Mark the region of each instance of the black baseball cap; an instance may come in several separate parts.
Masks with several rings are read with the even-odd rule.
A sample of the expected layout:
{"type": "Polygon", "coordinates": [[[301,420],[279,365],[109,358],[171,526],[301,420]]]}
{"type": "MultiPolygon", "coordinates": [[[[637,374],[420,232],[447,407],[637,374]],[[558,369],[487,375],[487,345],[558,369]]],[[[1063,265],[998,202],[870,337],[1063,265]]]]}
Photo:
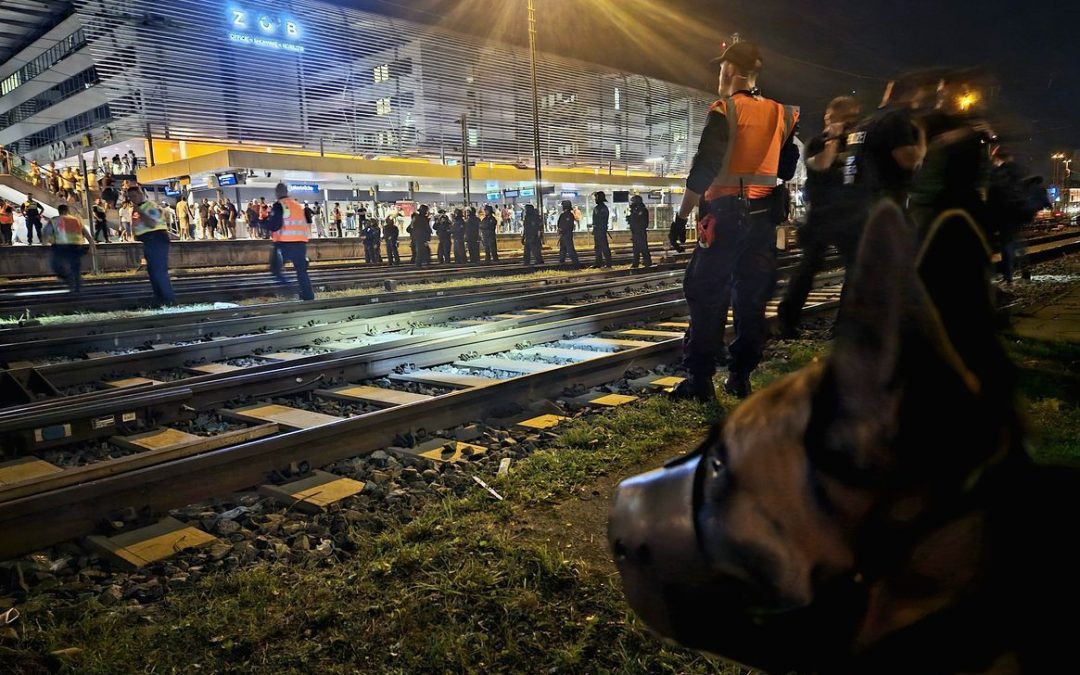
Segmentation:
{"type": "Polygon", "coordinates": [[[744,72],[750,72],[757,73],[762,69],[763,61],[760,50],[755,43],[740,41],[727,48],[721,56],[715,58],[712,62],[718,64],[725,62],[731,62],[744,72]]]}

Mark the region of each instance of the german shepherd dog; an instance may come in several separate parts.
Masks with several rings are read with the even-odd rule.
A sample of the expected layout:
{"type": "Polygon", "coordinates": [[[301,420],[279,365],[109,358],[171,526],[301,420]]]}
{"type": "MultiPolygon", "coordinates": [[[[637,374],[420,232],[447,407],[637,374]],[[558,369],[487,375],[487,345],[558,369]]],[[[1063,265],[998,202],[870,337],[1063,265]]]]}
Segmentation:
{"type": "Polygon", "coordinates": [[[944,213],[923,237],[922,247],[897,206],[883,202],[869,219],[841,312],[833,354],[745,400],[695,451],[653,472],[623,481],[616,494],[608,535],[628,600],[641,618],[664,637],[773,673],[920,674],[1080,672],[1070,640],[1078,640],[1080,558],[1074,544],[1080,477],[1070,469],[1035,466],[1023,447],[1023,426],[1015,401],[1015,372],[996,334],[986,245],[964,212],[944,213]]]}

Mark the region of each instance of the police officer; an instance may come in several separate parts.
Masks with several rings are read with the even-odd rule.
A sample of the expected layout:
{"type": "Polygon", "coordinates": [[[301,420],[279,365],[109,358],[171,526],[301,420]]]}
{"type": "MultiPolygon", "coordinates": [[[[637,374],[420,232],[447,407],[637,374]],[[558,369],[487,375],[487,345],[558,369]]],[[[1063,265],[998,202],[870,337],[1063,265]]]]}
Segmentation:
{"type": "Polygon", "coordinates": [[[542,251],[542,222],[541,217],[535,206],[530,203],[525,206],[523,222],[522,239],[524,247],[524,263],[528,266],[534,264],[543,264],[542,251]]]}
{"type": "Polygon", "coordinates": [[[652,263],[651,255],[648,247],[647,232],[649,225],[649,212],[640,195],[634,195],[631,199],[630,209],[627,218],[631,234],[633,261],[631,267],[635,269],[639,267],[639,263],[643,263],[646,268],[651,267],[652,263]]]}
{"type": "Polygon", "coordinates": [[[990,150],[995,137],[989,125],[979,114],[982,108],[980,97],[974,94],[982,77],[978,70],[943,71],[937,88],[935,108],[921,113],[916,110],[915,121],[925,135],[927,152],[911,186],[909,203],[913,220],[924,233],[940,213],[952,209],[959,209],[967,212],[989,238],[989,218],[983,200],[988,185],[991,168],[990,150]]]}
{"type": "Polygon", "coordinates": [[[78,217],[70,213],[70,207],[65,203],[57,207],[59,215],[52,223],[52,268],[57,277],[67,285],[72,292],[77,293],[81,290],[81,259],[89,248],[95,247],[94,237],[78,217]]]}
{"type": "Polygon", "coordinates": [[[34,231],[37,232],[39,243],[44,243],[42,239],[42,219],[43,209],[41,205],[34,199],[32,194],[28,194],[26,201],[22,204],[21,209],[25,220],[27,235],[27,245],[32,244],[34,231]]]}
{"type": "Polygon", "coordinates": [[[288,186],[280,182],[275,188],[276,202],[272,205],[268,225],[280,263],[277,269],[272,270],[279,280],[285,282],[283,271],[284,263],[291,262],[297,274],[300,299],[304,301],[314,300],[314,295],[307,269],[306,246],[310,236],[310,226],[304,216],[302,205],[288,195],[288,186]]]}
{"type": "Polygon", "coordinates": [[[563,200],[561,204],[562,209],[557,224],[557,228],[559,240],[559,264],[563,265],[568,257],[576,269],[580,267],[579,259],[575,248],[574,237],[577,221],[571,201],[563,200]]]}
{"type": "Polygon", "coordinates": [[[479,218],[475,207],[469,207],[467,211],[467,217],[465,223],[465,240],[469,263],[477,265],[480,261],[480,230],[481,222],[479,218]]]}
{"type": "Polygon", "coordinates": [[[376,263],[378,258],[377,253],[378,244],[376,232],[372,231],[371,223],[365,218],[359,221],[362,225],[359,230],[359,234],[362,238],[364,249],[364,253],[365,263],[370,264],[376,263]]]}
{"type": "Polygon", "coordinates": [[[431,236],[431,230],[428,205],[421,205],[418,211],[412,215],[410,224],[407,229],[411,240],[411,245],[413,249],[414,261],[417,267],[423,267],[430,264],[430,252],[429,243],[431,236]]]}
{"type": "Polygon", "coordinates": [[[176,301],[169,276],[169,253],[170,241],[167,224],[160,208],[157,204],[147,199],[141,187],[136,185],[129,188],[126,195],[129,202],[135,206],[132,215],[132,229],[135,239],[142,243],[155,306],[171,305],[176,301]]]}
{"type": "Polygon", "coordinates": [[[465,241],[466,231],[466,227],[464,213],[463,209],[459,208],[454,210],[451,231],[453,242],[454,263],[463,264],[467,262],[465,241]]]}
{"type": "Polygon", "coordinates": [[[684,195],[672,230],[685,226],[692,209],[699,205],[698,242],[684,276],[684,290],[691,318],[684,345],[684,364],[690,377],[675,392],[705,401],[716,397],[712,382],[718,351],[722,347],[729,303],[733,294],[737,336],[730,346],[729,374],[724,389],[739,398],[750,395],[749,375],[760,361],[766,340],[765,306],[773,290],[776,266],[775,227],[782,219],[781,191],[776,190],[778,179],[788,180],[794,175],[798,154],[793,142],[799,111],[762,96],[755,83],[763,65],[759,49],[750,42],[736,42],[720,57],[719,99],[711,108],[687,181],[684,195]]]}
{"type": "Polygon", "coordinates": [[[487,262],[498,262],[497,231],[498,223],[495,217],[494,208],[489,204],[484,207],[485,214],[480,224],[480,230],[485,256],[487,262]]]}
{"type": "Polygon", "coordinates": [[[595,263],[594,268],[610,268],[612,264],[612,258],[608,240],[608,226],[610,219],[610,213],[606,203],[606,195],[603,191],[595,192],[595,206],[592,213],[592,225],[594,244],[595,263]]]}
{"type": "Polygon", "coordinates": [[[384,227],[383,233],[388,266],[399,266],[401,262],[398,250],[398,242],[400,234],[398,226],[390,219],[384,227]]]}
{"type": "Polygon", "coordinates": [[[833,245],[841,255],[846,269],[852,270],[865,213],[864,204],[847,199],[843,187],[843,167],[846,160],[846,144],[848,136],[859,121],[859,104],[851,97],[837,97],[829,103],[824,117],[825,131],[806,145],[807,178],[805,185],[805,192],[809,205],[807,219],[798,232],[799,243],[803,253],[796,271],[789,282],[785,296],[778,308],[779,336],[785,338],[797,338],[801,312],[812,286],[815,275],[823,269],[828,246],[833,245]]]}
{"type": "Polygon", "coordinates": [[[916,170],[922,164],[926,151],[925,135],[915,122],[915,111],[932,105],[939,79],[938,74],[926,71],[906,75],[888,83],[879,109],[848,134],[844,170],[844,186],[857,192],[869,205],[882,198],[890,198],[904,209],[907,205],[908,192],[916,170]]]}
{"type": "Polygon", "coordinates": [[[447,215],[445,209],[439,208],[435,224],[435,231],[438,237],[437,256],[438,263],[443,264],[447,264],[451,262],[452,239],[452,225],[450,219],[447,215]]]}

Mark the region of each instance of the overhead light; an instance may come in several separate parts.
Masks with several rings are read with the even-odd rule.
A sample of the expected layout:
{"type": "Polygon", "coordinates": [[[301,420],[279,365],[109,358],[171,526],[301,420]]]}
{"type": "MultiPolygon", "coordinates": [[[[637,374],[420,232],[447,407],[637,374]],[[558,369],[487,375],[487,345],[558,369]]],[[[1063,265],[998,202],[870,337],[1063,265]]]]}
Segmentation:
{"type": "Polygon", "coordinates": [[[650,163],[657,163],[665,161],[665,157],[652,157],[654,158],[649,158],[645,159],[645,162],[650,163]]]}

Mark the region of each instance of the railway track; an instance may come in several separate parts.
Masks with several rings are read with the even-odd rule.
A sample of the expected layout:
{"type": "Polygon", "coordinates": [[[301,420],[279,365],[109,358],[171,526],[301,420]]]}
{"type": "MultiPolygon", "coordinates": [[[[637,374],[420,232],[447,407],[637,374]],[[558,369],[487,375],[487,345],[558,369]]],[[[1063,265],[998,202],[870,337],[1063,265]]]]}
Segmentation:
{"type": "MultiPolygon", "coordinates": [[[[623,403],[637,391],[671,387],[676,380],[648,369],[675,360],[687,322],[676,275],[616,280],[594,280],[590,291],[563,289],[426,311],[438,330],[426,335],[401,315],[411,332],[339,350],[151,384],[95,391],[0,410],[5,451],[18,450],[16,480],[0,480],[0,560],[96,531],[120,513],[139,514],[132,522],[145,523],[175,507],[257,486],[292,506],[322,508],[321,490],[338,479],[314,468],[381,450],[439,463],[469,462],[485,453],[483,446],[470,444],[461,434],[432,434],[428,430],[466,429],[482,419],[501,426],[557,424],[560,406],[604,407],[623,403]],[[89,415],[90,434],[53,436],[71,414],[89,415]],[[92,442],[106,451],[95,457],[78,457],[78,444],[92,442]],[[495,315],[497,306],[483,303],[517,302],[515,311],[495,315]],[[619,381],[619,392],[595,389],[619,381]],[[624,292],[606,292],[610,283],[621,284],[624,292]]],[[[812,295],[809,312],[835,307],[840,289],[833,283],[812,295]]],[[[1048,243],[1039,255],[1072,249],[1074,239],[1048,243]]],[[[137,531],[124,531],[115,541],[137,539],[137,531]]],[[[320,338],[315,332],[304,336],[308,343],[320,338]]],[[[172,523],[183,527],[188,537],[193,524],[172,523]]]]}
{"type": "MultiPolygon", "coordinates": [[[[495,322],[507,322],[500,330],[479,331],[480,326],[461,326],[410,344],[384,344],[365,353],[345,354],[317,363],[280,365],[267,371],[231,375],[198,385],[152,388],[131,394],[159,398],[158,403],[188,410],[165,426],[150,418],[131,426],[114,416],[109,444],[119,452],[93,462],[62,467],[46,461],[41,450],[15,461],[38,475],[0,486],[0,560],[90,532],[112,513],[131,509],[159,514],[192,501],[264,483],[273,474],[303,473],[336,460],[394,446],[405,438],[425,438],[417,429],[442,429],[496,417],[528,421],[528,404],[562,395],[571,383],[583,392],[580,405],[611,405],[626,400],[589,392],[589,388],[619,379],[629,369],[646,369],[673,359],[681,348],[685,309],[678,286],[594,302],[551,305],[495,322]],[[13,527],[19,523],[34,522],[33,528],[13,527]]],[[[395,452],[424,456],[438,462],[459,461],[478,450],[452,439],[430,438],[395,452]]],[[[80,408],[98,405],[120,410],[129,402],[126,394],[68,402],[80,408]]],[[[831,287],[815,297],[812,310],[835,306],[839,290],[831,287]]],[[[639,386],[670,386],[672,381],[654,377],[639,386]]]]}
{"type": "MultiPolygon", "coordinates": [[[[81,311],[131,309],[147,307],[151,300],[149,284],[144,278],[120,281],[86,281],[80,294],[73,294],[56,281],[5,282],[0,290],[0,317],[68,313],[81,311]]],[[[549,263],[539,266],[527,266],[516,258],[483,265],[435,265],[421,269],[406,265],[393,268],[355,263],[349,267],[311,268],[309,274],[316,292],[382,286],[387,278],[402,283],[419,284],[474,277],[480,275],[496,277],[527,273],[542,269],[570,269],[549,263]]],[[[264,270],[259,272],[246,271],[194,277],[188,276],[173,278],[173,287],[178,305],[296,294],[295,283],[279,284],[264,270]]],[[[629,248],[619,247],[613,251],[616,265],[630,263],[629,248]]],[[[293,273],[287,270],[285,275],[291,278],[293,273]]],[[[684,254],[675,258],[689,259],[684,254]]]]}

